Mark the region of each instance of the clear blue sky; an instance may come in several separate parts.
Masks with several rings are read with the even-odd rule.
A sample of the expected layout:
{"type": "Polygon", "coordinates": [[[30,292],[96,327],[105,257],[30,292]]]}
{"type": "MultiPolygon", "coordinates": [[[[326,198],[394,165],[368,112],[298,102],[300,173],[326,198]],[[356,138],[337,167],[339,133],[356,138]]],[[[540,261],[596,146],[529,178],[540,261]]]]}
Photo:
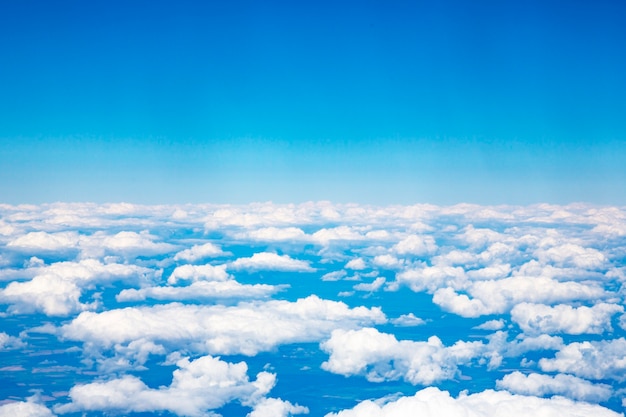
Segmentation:
{"type": "Polygon", "coordinates": [[[301,1],[199,2],[183,1],[48,1],[6,0],[0,6],[0,201],[9,203],[63,201],[127,201],[143,203],[335,200],[375,203],[515,203],[588,201],[605,204],[626,204],[626,2],[620,1],[301,1]]]}

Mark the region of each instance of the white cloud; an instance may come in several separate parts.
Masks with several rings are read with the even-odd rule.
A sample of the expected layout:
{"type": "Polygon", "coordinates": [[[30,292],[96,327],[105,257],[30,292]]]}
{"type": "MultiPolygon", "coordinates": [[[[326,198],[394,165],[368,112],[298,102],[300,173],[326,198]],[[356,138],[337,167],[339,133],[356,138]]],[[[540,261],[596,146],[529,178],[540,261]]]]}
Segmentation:
{"type": "Polygon", "coordinates": [[[387,269],[401,269],[404,265],[404,260],[401,260],[392,255],[386,254],[380,255],[375,256],[373,260],[373,264],[379,267],[387,269]]]}
{"type": "Polygon", "coordinates": [[[505,327],[505,323],[503,319],[494,320],[496,319],[494,319],[486,322],[480,325],[474,327],[475,329],[482,330],[492,330],[490,331],[500,330],[505,327]]]}
{"type": "Polygon", "coordinates": [[[176,267],[172,272],[167,282],[172,285],[176,284],[179,280],[196,282],[201,280],[206,281],[225,281],[231,279],[230,275],[226,271],[226,265],[222,265],[214,266],[210,264],[204,265],[184,265],[176,267]]]}
{"type": "Polygon", "coordinates": [[[366,268],[367,267],[365,261],[361,258],[355,258],[351,260],[345,265],[346,270],[347,269],[358,270],[362,270],[366,268]]]}
{"type": "Polygon", "coordinates": [[[193,282],[190,286],[178,287],[169,286],[159,287],[147,287],[139,289],[126,289],[121,291],[116,297],[117,302],[138,301],[142,301],[147,299],[168,300],[180,301],[185,300],[228,299],[259,298],[265,298],[285,288],[285,286],[275,286],[264,284],[245,285],[233,280],[226,281],[203,281],[193,282]]]}
{"type": "Polygon", "coordinates": [[[335,413],[330,413],[325,417],[377,417],[408,416],[431,417],[500,417],[504,415],[508,417],[526,417],[530,416],[553,417],[618,417],[622,415],[603,407],[582,402],[577,402],[561,397],[547,399],[530,396],[515,395],[505,391],[498,391],[488,390],[470,395],[462,394],[456,399],[450,396],[448,392],[432,387],[418,391],[413,397],[402,397],[394,401],[383,401],[377,402],[369,400],[363,401],[353,408],[335,413]]]}
{"type": "Polygon", "coordinates": [[[540,262],[547,263],[553,263],[558,266],[572,267],[595,270],[604,266],[606,259],[604,255],[598,250],[591,248],[585,248],[579,245],[569,243],[547,248],[537,249],[536,254],[540,262]]]}
{"type": "Polygon", "coordinates": [[[30,313],[39,311],[52,316],[63,316],[76,312],[92,309],[97,306],[97,302],[85,303],[80,300],[84,289],[90,288],[99,283],[118,281],[123,281],[131,285],[149,282],[160,275],[160,271],[156,271],[135,265],[111,264],[104,264],[96,260],[88,259],[77,262],[60,262],[47,266],[34,268],[37,274],[33,279],[23,282],[14,281],[8,284],[6,288],[0,290],[0,302],[10,304],[9,312],[16,314],[30,313]]]}
{"type": "Polygon", "coordinates": [[[612,330],[611,323],[612,316],[625,310],[622,306],[614,304],[600,303],[590,307],[582,306],[578,308],[562,304],[552,307],[541,304],[519,303],[511,311],[511,320],[519,325],[524,332],[530,334],[552,333],[581,334],[600,334],[612,330]]]}
{"type": "Polygon", "coordinates": [[[464,287],[466,280],[465,272],[461,267],[443,266],[426,266],[423,264],[415,268],[405,270],[396,274],[396,285],[401,284],[406,285],[414,291],[419,292],[426,291],[431,293],[440,288],[450,285],[457,287],[464,287]]]}
{"type": "Polygon", "coordinates": [[[326,245],[333,241],[361,241],[366,240],[366,237],[359,232],[348,226],[341,226],[333,228],[323,228],[312,234],[312,240],[317,242],[323,245],[326,245]]]}
{"type": "Polygon", "coordinates": [[[536,277],[515,276],[499,280],[478,281],[471,284],[466,292],[470,295],[456,293],[453,288],[443,288],[435,291],[432,301],[446,310],[465,317],[476,317],[488,314],[498,314],[507,312],[515,305],[523,302],[542,303],[547,303],[551,304],[565,302],[603,299],[606,295],[605,290],[596,283],[561,282],[550,278],[536,277]],[[536,290],[541,287],[541,291],[536,290]]]}
{"type": "Polygon", "coordinates": [[[419,236],[417,235],[410,235],[395,245],[392,249],[397,255],[408,255],[423,256],[435,252],[437,247],[433,237],[428,235],[419,236]]]}
{"type": "Polygon", "coordinates": [[[261,351],[268,351],[280,344],[319,341],[326,337],[336,328],[353,328],[363,325],[386,322],[386,318],[379,308],[358,307],[351,309],[344,303],[320,299],[316,296],[310,296],[295,302],[277,301],[240,303],[236,306],[210,305],[190,305],[172,304],[111,310],[99,313],[83,312],[71,322],[60,329],[60,333],[65,339],[77,340],[105,348],[127,344],[138,339],[167,344],[173,349],[184,349],[199,353],[220,354],[237,354],[254,355],[261,351]]]}
{"type": "Polygon", "coordinates": [[[31,251],[57,251],[75,248],[79,241],[79,236],[77,232],[71,231],[67,232],[49,233],[41,231],[30,232],[15,239],[7,243],[7,247],[31,251]]]}
{"type": "Polygon", "coordinates": [[[29,401],[20,401],[12,402],[0,405],[0,417],[53,417],[54,415],[48,408],[32,399],[27,400],[29,401]]]}
{"type": "Polygon", "coordinates": [[[373,292],[377,291],[383,286],[386,281],[387,280],[383,277],[378,277],[371,283],[360,283],[353,286],[353,289],[357,291],[373,292]]]}
{"type": "Polygon", "coordinates": [[[333,271],[325,274],[321,277],[322,281],[336,281],[340,280],[346,276],[347,272],[344,270],[340,270],[336,271],[333,271]]]}
{"type": "Polygon", "coordinates": [[[21,339],[17,337],[11,336],[4,332],[0,332],[0,351],[20,348],[25,346],[25,343],[21,339]]]}
{"type": "Polygon", "coordinates": [[[226,255],[219,246],[209,242],[201,245],[195,245],[188,249],[186,249],[177,253],[176,254],[173,259],[176,261],[182,260],[190,262],[194,262],[203,259],[211,257],[216,257],[226,255]]]}
{"type": "Polygon", "coordinates": [[[626,341],[623,337],[618,339],[597,341],[574,342],[563,347],[558,351],[553,359],[547,358],[542,358],[539,362],[540,368],[545,372],[553,372],[570,373],[580,377],[599,380],[602,379],[613,379],[619,381],[626,381],[626,360],[624,352],[626,352],[626,341]]]}
{"type": "Polygon", "coordinates": [[[526,375],[518,371],[516,371],[495,382],[498,389],[505,389],[513,393],[525,395],[541,396],[560,395],[576,400],[596,403],[608,400],[612,394],[612,390],[611,386],[604,384],[595,384],[588,381],[571,375],[559,374],[552,376],[534,373],[526,375]]]}
{"type": "Polygon", "coordinates": [[[242,240],[248,240],[268,242],[281,241],[304,241],[309,239],[310,237],[304,233],[302,229],[295,227],[280,228],[274,227],[267,227],[236,234],[236,238],[242,240]]]}
{"type": "Polygon", "coordinates": [[[119,413],[168,411],[180,416],[200,417],[206,416],[207,411],[216,409],[233,400],[238,400],[247,405],[253,405],[273,388],[276,375],[265,372],[258,373],[255,381],[249,381],[247,374],[247,366],[245,362],[231,363],[209,356],[204,356],[192,361],[185,358],[177,362],[178,369],[174,371],[171,384],[166,387],[150,388],[136,376],[126,376],[106,381],[74,386],[69,393],[72,402],[55,407],[55,412],[62,414],[85,411],[98,411],[119,413]]]}
{"type": "Polygon", "coordinates": [[[373,382],[402,379],[413,384],[429,385],[444,380],[454,378],[458,372],[458,365],[469,363],[473,358],[481,354],[484,346],[481,342],[464,342],[460,341],[449,347],[445,347],[439,338],[432,336],[425,343],[406,340],[399,341],[391,334],[381,333],[373,328],[364,328],[359,330],[336,330],[332,332],[331,338],[320,345],[323,350],[331,355],[328,360],[322,364],[322,368],[328,371],[346,376],[361,375],[373,382]]]}
{"type": "Polygon", "coordinates": [[[265,252],[252,254],[252,257],[246,258],[240,258],[232,262],[228,267],[229,269],[254,271],[265,270],[281,271],[300,272],[312,272],[316,270],[310,266],[308,262],[300,260],[293,259],[288,255],[279,255],[275,253],[265,252]]]}
{"type": "Polygon", "coordinates": [[[264,398],[255,405],[253,411],[247,415],[250,417],[286,417],[298,414],[308,414],[309,411],[307,407],[296,405],[294,405],[288,401],[284,401],[276,398],[264,398]]]}
{"type": "Polygon", "coordinates": [[[409,327],[420,326],[426,324],[424,320],[416,316],[412,313],[407,313],[409,314],[402,315],[396,318],[391,320],[392,324],[399,327],[409,327]]]}

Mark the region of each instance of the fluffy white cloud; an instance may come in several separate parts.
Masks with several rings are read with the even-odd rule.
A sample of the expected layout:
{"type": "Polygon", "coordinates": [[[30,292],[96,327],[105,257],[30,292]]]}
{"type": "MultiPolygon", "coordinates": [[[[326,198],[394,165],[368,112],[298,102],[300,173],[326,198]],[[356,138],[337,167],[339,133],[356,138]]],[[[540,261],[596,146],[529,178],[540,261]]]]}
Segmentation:
{"type": "Polygon", "coordinates": [[[178,369],[174,371],[172,381],[169,386],[156,389],[148,387],[145,383],[135,376],[126,376],[106,381],[74,386],[69,393],[72,402],[55,407],[55,412],[62,414],[66,413],[90,411],[99,411],[119,413],[168,411],[180,416],[200,417],[207,415],[207,411],[216,409],[233,400],[238,400],[247,405],[253,405],[268,393],[275,385],[275,375],[265,372],[258,373],[255,381],[249,381],[247,374],[247,366],[245,362],[231,363],[209,356],[204,356],[192,361],[185,358],[177,362],[178,369]]]}
{"type": "Polygon", "coordinates": [[[195,245],[188,249],[186,249],[177,253],[176,254],[173,259],[176,261],[182,260],[190,262],[195,262],[195,261],[211,257],[214,257],[226,255],[219,246],[209,242],[201,245],[195,245]]]}
{"type": "Polygon", "coordinates": [[[346,263],[345,268],[347,269],[358,270],[362,270],[366,268],[366,264],[364,260],[361,258],[355,258],[346,263]]]}
{"type": "Polygon", "coordinates": [[[285,288],[285,286],[275,286],[264,284],[254,284],[252,285],[242,284],[234,280],[226,281],[203,281],[193,282],[191,285],[182,287],[167,286],[161,287],[147,287],[139,289],[126,289],[121,291],[116,297],[118,302],[139,301],[149,299],[183,301],[181,300],[229,299],[256,298],[265,298],[285,288]]]}
{"type": "Polygon", "coordinates": [[[618,381],[622,381],[626,380],[626,339],[620,338],[611,340],[575,342],[565,346],[558,351],[553,359],[547,358],[543,358],[539,361],[539,365],[542,370],[546,372],[553,372],[570,373],[580,377],[599,380],[602,379],[613,379],[618,381]]]}
{"type": "Polygon", "coordinates": [[[461,267],[443,266],[427,266],[421,263],[419,266],[411,269],[407,269],[396,274],[395,289],[400,283],[409,286],[413,291],[417,292],[426,291],[430,293],[435,292],[437,289],[451,285],[455,287],[465,287],[466,277],[465,271],[461,267]]]}
{"type": "Polygon", "coordinates": [[[371,283],[360,283],[353,286],[353,290],[360,291],[373,292],[377,291],[383,286],[386,281],[387,280],[383,277],[378,277],[371,283]]]}
{"type": "Polygon", "coordinates": [[[386,318],[379,308],[358,307],[351,309],[344,303],[320,299],[316,296],[310,296],[295,302],[275,301],[241,303],[237,306],[207,305],[182,305],[176,303],[151,307],[128,308],[105,311],[101,313],[83,312],[71,322],[60,329],[60,333],[64,338],[82,341],[105,348],[130,343],[137,340],[148,340],[160,344],[164,343],[175,349],[184,349],[199,353],[220,354],[237,354],[254,355],[258,352],[270,350],[280,344],[287,343],[319,341],[328,336],[334,328],[353,328],[363,325],[386,322],[386,318]]]}
{"type": "Polygon", "coordinates": [[[222,265],[214,266],[210,264],[204,265],[184,265],[176,267],[172,272],[168,279],[168,284],[175,285],[179,280],[188,281],[193,281],[193,282],[201,280],[206,281],[225,281],[231,279],[230,275],[226,271],[226,265],[222,265]]]}
{"type": "Polygon", "coordinates": [[[238,239],[245,240],[250,240],[267,242],[282,241],[303,241],[309,239],[310,237],[306,235],[302,229],[295,227],[280,228],[274,227],[267,227],[235,234],[238,239]]]}
{"type": "Polygon", "coordinates": [[[541,304],[519,303],[511,311],[511,320],[519,325],[524,332],[530,334],[552,333],[581,334],[600,334],[612,330],[611,321],[612,316],[625,310],[622,306],[615,304],[600,303],[590,307],[582,306],[578,308],[562,304],[552,307],[541,304]]]}
{"type": "Polygon", "coordinates": [[[32,400],[23,402],[21,401],[0,405],[0,417],[53,417],[54,415],[47,407],[32,400]]]}
{"type": "Polygon", "coordinates": [[[340,270],[336,271],[333,271],[325,274],[320,278],[324,281],[336,281],[340,280],[346,276],[347,272],[344,270],[340,270]]]}
{"type": "Polygon", "coordinates": [[[424,320],[420,318],[415,316],[412,312],[408,314],[402,315],[396,318],[391,320],[392,324],[399,327],[407,327],[420,326],[426,324],[424,320]]]}
{"type": "Polygon", "coordinates": [[[437,248],[437,246],[433,237],[428,235],[421,236],[415,235],[410,235],[395,245],[392,249],[397,255],[410,255],[423,256],[435,252],[437,248]]]}
{"type": "Polygon", "coordinates": [[[586,269],[597,269],[603,267],[606,261],[606,257],[598,250],[591,248],[585,248],[579,245],[571,243],[566,243],[561,245],[545,248],[541,248],[536,251],[536,255],[541,262],[552,263],[558,266],[568,266],[586,269]]]}
{"type": "Polygon", "coordinates": [[[41,231],[31,232],[18,237],[7,243],[7,247],[31,251],[57,251],[76,248],[79,241],[79,236],[77,232],[71,231],[67,232],[49,233],[41,231]]]}
{"type": "Polygon", "coordinates": [[[20,348],[26,345],[21,339],[17,337],[11,336],[4,332],[0,332],[0,351],[19,348],[20,348]]]}
{"type": "Polygon", "coordinates": [[[491,320],[484,323],[480,325],[474,327],[475,329],[482,330],[490,330],[494,331],[496,330],[500,330],[505,327],[505,323],[503,319],[500,319],[496,320],[491,320]]]}
{"type": "Polygon", "coordinates": [[[264,398],[255,405],[253,411],[247,415],[250,417],[286,417],[298,414],[308,414],[309,408],[298,405],[294,405],[288,401],[284,401],[276,398],[264,398]]]}
{"type": "Polygon", "coordinates": [[[353,375],[361,375],[373,382],[402,379],[413,384],[429,385],[447,379],[457,376],[459,365],[468,363],[483,352],[484,346],[481,342],[464,342],[460,341],[449,347],[445,347],[439,338],[432,336],[425,343],[406,340],[399,341],[391,334],[381,333],[373,328],[364,328],[359,330],[334,330],[330,339],[321,344],[321,348],[331,356],[321,367],[328,371],[346,376],[353,375]]]}
{"type": "Polygon", "coordinates": [[[381,417],[404,416],[435,417],[500,417],[504,415],[508,417],[526,417],[530,416],[553,417],[618,417],[622,415],[603,407],[582,402],[577,402],[561,397],[549,399],[512,394],[506,391],[499,391],[487,390],[479,393],[468,395],[463,393],[456,399],[450,396],[448,392],[432,387],[418,391],[413,397],[402,397],[394,401],[376,401],[366,400],[351,409],[329,414],[325,417],[381,417]]]}
{"type": "Polygon", "coordinates": [[[240,258],[232,262],[228,267],[229,269],[254,271],[265,270],[299,272],[312,272],[316,270],[310,266],[308,262],[291,258],[289,255],[279,255],[275,253],[266,252],[252,254],[252,257],[244,258],[240,258]]]}
{"type": "Polygon", "coordinates": [[[495,382],[497,387],[517,394],[539,396],[561,395],[576,400],[591,402],[599,402],[606,401],[612,394],[612,390],[611,386],[604,384],[595,384],[588,381],[571,375],[563,374],[559,374],[552,376],[534,373],[526,375],[518,371],[516,371],[495,382]]]}
{"type": "Polygon", "coordinates": [[[482,315],[504,313],[508,311],[515,305],[523,302],[546,303],[550,304],[583,300],[596,300],[606,297],[606,291],[595,282],[589,283],[582,283],[569,281],[563,282],[543,277],[535,277],[513,276],[505,279],[473,282],[469,287],[466,294],[459,294],[449,287],[436,290],[433,297],[433,302],[439,305],[446,310],[465,317],[477,317],[482,315]],[[541,287],[541,291],[536,290],[541,287]]]}
{"type": "Polygon", "coordinates": [[[150,269],[134,265],[114,264],[104,264],[92,258],[78,262],[60,262],[47,266],[34,268],[37,275],[31,280],[23,282],[15,281],[8,284],[6,288],[0,290],[0,302],[10,304],[9,312],[17,314],[28,313],[39,311],[52,316],[63,316],[72,313],[92,309],[97,306],[97,302],[85,303],[80,300],[84,289],[92,288],[96,284],[117,281],[123,281],[131,285],[136,285],[149,282],[160,275],[160,271],[150,269]]]}

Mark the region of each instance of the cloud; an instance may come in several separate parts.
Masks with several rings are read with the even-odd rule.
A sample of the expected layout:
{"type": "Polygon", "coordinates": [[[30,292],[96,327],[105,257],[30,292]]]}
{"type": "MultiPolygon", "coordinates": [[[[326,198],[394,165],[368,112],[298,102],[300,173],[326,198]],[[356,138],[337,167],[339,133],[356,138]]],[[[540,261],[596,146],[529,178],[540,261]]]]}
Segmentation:
{"type": "Polygon", "coordinates": [[[54,417],[53,412],[43,405],[29,399],[28,401],[24,402],[18,401],[0,405],[0,417],[54,417]]]}
{"type": "Polygon", "coordinates": [[[283,271],[296,272],[312,272],[316,270],[310,266],[308,262],[300,260],[293,259],[288,255],[279,255],[275,253],[265,252],[252,254],[254,256],[247,258],[240,258],[230,263],[228,267],[229,269],[238,270],[257,271],[262,270],[283,271]]]}
{"type": "Polygon", "coordinates": [[[188,249],[186,249],[177,253],[176,254],[173,259],[176,261],[185,260],[183,261],[193,262],[207,258],[214,257],[222,256],[226,255],[219,246],[209,242],[201,245],[195,245],[188,249]]]}
{"type": "Polygon", "coordinates": [[[439,390],[438,388],[431,387],[418,391],[413,397],[402,397],[394,401],[381,401],[377,402],[369,400],[364,401],[351,409],[329,414],[325,417],[381,417],[404,416],[437,417],[443,416],[450,417],[500,417],[504,414],[508,417],[527,417],[531,415],[539,415],[543,417],[618,417],[622,415],[603,407],[582,402],[577,402],[561,397],[549,399],[512,394],[506,391],[499,391],[487,390],[479,393],[468,395],[463,393],[456,399],[450,396],[448,392],[439,390]]]}
{"type": "Polygon", "coordinates": [[[239,400],[245,405],[252,405],[270,391],[275,383],[275,375],[267,372],[260,372],[254,381],[248,381],[246,362],[230,363],[211,356],[204,356],[192,361],[186,358],[177,361],[178,369],[174,371],[171,384],[166,387],[150,388],[136,376],[126,376],[106,381],[74,386],[69,393],[70,403],[56,406],[54,410],[60,414],[89,411],[98,411],[119,413],[167,411],[180,416],[201,417],[208,411],[217,409],[234,400],[239,400]]]}
{"type": "Polygon", "coordinates": [[[36,251],[41,251],[46,252],[72,249],[76,247],[79,241],[79,237],[78,233],[73,231],[54,233],[49,233],[41,231],[30,232],[15,239],[7,243],[7,247],[21,250],[36,251]]]}
{"type": "Polygon", "coordinates": [[[325,274],[321,277],[322,281],[336,281],[340,280],[346,276],[347,272],[344,270],[340,270],[336,271],[333,271],[325,274]]]}
{"type": "Polygon", "coordinates": [[[453,288],[449,287],[436,290],[433,297],[433,302],[439,305],[445,310],[466,317],[476,317],[488,314],[500,314],[508,311],[517,304],[524,302],[541,303],[555,303],[603,299],[606,295],[605,290],[596,283],[563,282],[548,278],[536,277],[514,276],[505,279],[473,282],[466,291],[469,295],[456,293],[453,288]],[[541,291],[535,290],[541,287],[541,291]]]}
{"type": "Polygon", "coordinates": [[[412,313],[408,314],[402,315],[396,318],[391,320],[392,324],[399,327],[408,327],[421,326],[427,323],[422,319],[417,317],[412,313]]]}
{"type": "Polygon", "coordinates": [[[0,351],[20,348],[25,346],[25,343],[18,337],[11,336],[4,332],[0,332],[0,351]]]}
{"type": "Polygon", "coordinates": [[[383,286],[386,281],[387,280],[383,277],[378,277],[371,283],[360,283],[353,286],[353,290],[360,291],[373,292],[377,291],[383,286]]]}
{"type": "Polygon", "coordinates": [[[363,325],[386,322],[386,318],[379,308],[358,307],[350,309],[345,303],[320,299],[315,295],[294,302],[280,301],[253,302],[241,303],[236,306],[210,305],[184,305],[176,303],[149,307],[133,307],[105,311],[100,313],[84,312],[60,329],[60,335],[66,339],[82,341],[103,348],[110,348],[117,345],[123,346],[137,340],[151,341],[157,344],[165,344],[172,349],[182,349],[197,353],[254,355],[261,351],[268,351],[281,344],[288,343],[320,341],[326,337],[336,328],[354,328],[363,325]]]}
{"type": "Polygon", "coordinates": [[[523,331],[528,334],[555,333],[561,333],[578,335],[583,334],[601,334],[607,331],[612,331],[611,320],[612,316],[625,310],[622,306],[615,304],[600,303],[590,307],[582,306],[578,308],[562,304],[552,307],[541,304],[519,303],[511,311],[511,320],[520,326],[523,331]]]}
{"type": "Polygon", "coordinates": [[[497,320],[491,320],[484,323],[480,325],[474,327],[474,329],[483,330],[492,330],[490,331],[500,330],[504,328],[505,324],[503,319],[499,319],[497,320]]]}
{"type": "Polygon", "coordinates": [[[433,237],[428,235],[422,236],[414,235],[410,235],[392,247],[392,251],[399,255],[408,255],[423,256],[435,252],[437,248],[437,246],[433,237]]]}
{"type": "Polygon", "coordinates": [[[626,339],[622,338],[610,340],[575,342],[567,345],[563,347],[556,353],[555,358],[542,358],[539,362],[540,368],[545,372],[553,372],[570,373],[579,377],[597,380],[612,379],[619,381],[626,381],[626,361],[624,357],[624,352],[626,352],[626,339]]]}
{"type": "Polygon", "coordinates": [[[432,336],[425,343],[406,340],[399,341],[391,334],[381,333],[373,328],[364,328],[359,330],[336,330],[332,332],[331,338],[320,345],[323,350],[331,355],[328,360],[321,365],[324,370],[346,376],[355,375],[364,375],[368,381],[375,382],[403,379],[412,384],[428,385],[448,379],[454,378],[457,374],[459,365],[468,363],[483,352],[484,346],[481,342],[464,342],[460,341],[449,347],[445,347],[439,338],[432,336]]]}
{"type": "Polygon", "coordinates": [[[308,414],[309,408],[297,405],[294,405],[288,401],[284,401],[276,398],[264,398],[255,405],[252,412],[248,414],[248,417],[286,417],[298,414],[308,414]]]}
{"type": "Polygon", "coordinates": [[[311,239],[302,229],[295,227],[280,228],[274,227],[267,227],[235,234],[235,238],[242,240],[248,240],[268,242],[289,241],[305,241],[311,239]]]}
{"type": "Polygon", "coordinates": [[[608,400],[612,394],[612,389],[610,385],[602,384],[594,384],[586,380],[571,375],[559,374],[552,376],[533,373],[525,375],[517,371],[507,375],[503,379],[496,382],[496,386],[500,389],[505,389],[513,393],[517,394],[539,396],[562,395],[575,400],[591,402],[600,402],[608,400]]]}
{"type": "Polygon", "coordinates": [[[345,265],[346,270],[347,269],[358,270],[362,270],[366,268],[366,264],[364,260],[361,258],[355,258],[351,260],[345,265]]]}
{"type": "Polygon", "coordinates": [[[231,279],[230,275],[226,271],[226,265],[221,265],[215,266],[208,264],[204,265],[183,265],[175,268],[170,275],[167,282],[172,285],[177,284],[179,280],[196,282],[200,280],[207,281],[225,281],[231,279]]]}
{"type": "Polygon", "coordinates": [[[121,291],[116,297],[117,302],[140,301],[148,299],[181,301],[186,300],[200,300],[231,299],[256,298],[265,298],[287,287],[285,286],[275,286],[264,284],[255,284],[251,285],[241,284],[233,279],[226,281],[203,281],[193,282],[190,286],[178,287],[167,286],[161,287],[149,287],[138,289],[126,289],[121,291]]]}
{"type": "Polygon", "coordinates": [[[52,316],[65,316],[72,313],[96,308],[98,304],[96,300],[90,303],[80,301],[84,290],[90,288],[99,283],[107,283],[117,281],[122,281],[132,285],[150,282],[160,275],[161,272],[134,265],[114,264],[104,264],[97,260],[88,259],[77,262],[60,262],[47,266],[34,268],[36,276],[29,281],[21,282],[15,281],[8,284],[4,289],[0,290],[0,302],[10,304],[9,313],[20,314],[39,312],[52,316]]]}

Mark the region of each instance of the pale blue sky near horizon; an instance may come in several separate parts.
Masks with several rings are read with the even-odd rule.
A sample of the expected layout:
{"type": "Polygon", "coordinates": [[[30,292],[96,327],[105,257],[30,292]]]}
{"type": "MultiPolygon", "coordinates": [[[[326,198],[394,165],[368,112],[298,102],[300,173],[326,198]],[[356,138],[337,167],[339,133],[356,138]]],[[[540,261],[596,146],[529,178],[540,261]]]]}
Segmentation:
{"type": "Polygon", "coordinates": [[[626,3],[616,1],[584,2],[414,1],[310,2],[66,1],[8,1],[0,5],[0,201],[13,204],[70,201],[169,203],[332,200],[380,204],[453,203],[510,204],[587,202],[626,205],[626,26],[626,3]]]}

